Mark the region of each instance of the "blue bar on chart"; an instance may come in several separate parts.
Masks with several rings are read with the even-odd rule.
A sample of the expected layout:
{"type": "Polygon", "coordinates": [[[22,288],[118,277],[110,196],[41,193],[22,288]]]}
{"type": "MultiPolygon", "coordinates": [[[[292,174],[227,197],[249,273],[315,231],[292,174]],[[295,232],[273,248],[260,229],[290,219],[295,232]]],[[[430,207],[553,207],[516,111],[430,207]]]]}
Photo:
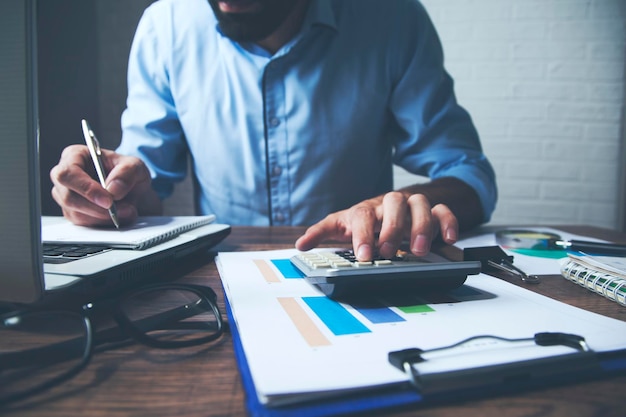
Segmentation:
{"type": "Polygon", "coordinates": [[[302,299],[329,329],[334,334],[338,336],[371,332],[368,328],[350,313],[347,309],[337,302],[330,299],[324,296],[320,297],[315,296],[313,297],[303,297],[302,299]]]}
{"type": "Polygon", "coordinates": [[[274,265],[280,272],[284,278],[289,279],[297,279],[305,277],[291,262],[289,259],[276,259],[271,261],[274,265]]]}
{"type": "Polygon", "coordinates": [[[350,305],[372,323],[375,324],[394,323],[406,321],[406,320],[381,302],[372,301],[365,303],[353,303],[350,305]]]}

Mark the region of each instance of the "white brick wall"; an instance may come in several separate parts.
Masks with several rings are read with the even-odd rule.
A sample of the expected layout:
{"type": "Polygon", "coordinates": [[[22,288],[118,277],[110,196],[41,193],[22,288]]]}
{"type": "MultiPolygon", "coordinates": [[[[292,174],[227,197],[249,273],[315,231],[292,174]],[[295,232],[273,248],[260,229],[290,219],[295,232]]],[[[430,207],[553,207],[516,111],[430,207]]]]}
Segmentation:
{"type": "MultiPolygon", "coordinates": [[[[618,227],[619,176],[622,163],[620,159],[624,87],[626,39],[626,1],[615,0],[422,0],[437,28],[444,47],[447,68],[455,80],[458,100],[470,112],[480,133],[484,148],[497,173],[500,199],[491,223],[584,224],[613,228],[618,227]]],[[[408,174],[397,171],[396,186],[414,182],[408,174]]]]}

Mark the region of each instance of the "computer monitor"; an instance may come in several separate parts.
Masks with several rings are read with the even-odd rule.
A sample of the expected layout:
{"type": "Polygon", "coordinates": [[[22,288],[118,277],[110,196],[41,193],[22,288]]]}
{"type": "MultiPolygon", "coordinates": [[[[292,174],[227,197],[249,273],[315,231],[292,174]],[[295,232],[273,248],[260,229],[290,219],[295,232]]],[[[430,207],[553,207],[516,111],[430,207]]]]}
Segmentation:
{"type": "Polygon", "coordinates": [[[38,153],[38,127],[36,37],[36,0],[1,0],[0,5],[0,203],[0,299],[8,302],[31,303],[41,295],[43,283],[43,270],[41,262],[41,226],[39,202],[39,172],[38,153]]]}

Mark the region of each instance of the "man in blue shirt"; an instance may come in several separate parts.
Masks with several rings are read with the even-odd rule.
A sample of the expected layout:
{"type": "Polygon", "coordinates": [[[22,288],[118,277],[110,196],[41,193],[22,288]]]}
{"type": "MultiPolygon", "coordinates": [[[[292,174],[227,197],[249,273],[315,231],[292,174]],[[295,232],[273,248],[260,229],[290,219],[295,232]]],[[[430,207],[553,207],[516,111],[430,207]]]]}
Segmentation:
{"type": "Polygon", "coordinates": [[[482,151],[477,134],[468,114],[456,103],[452,80],[443,67],[443,56],[438,37],[423,7],[415,0],[175,0],[159,0],[146,10],[137,28],[129,60],[127,107],[122,117],[123,137],[117,152],[106,151],[104,157],[109,172],[106,190],[86,174],[91,161],[83,146],[68,147],[51,173],[54,199],[62,206],[65,216],[79,225],[109,224],[107,209],[116,200],[120,220],[131,223],[136,216],[161,213],[161,200],[171,194],[174,184],[184,179],[189,154],[197,190],[196,207],[200,213],[215,213],[220,221],[236,225],[312,225],[295,245],[305,251],[328,239],[351,241],[359,259],[370,260],[375,252],[390,258],[404,239],[409,239],[411,251],[420,256],[429,252],[432,239],[440,235],[446,243],[455,243],[459,231],[489,220],[496,202],[495,174],[482,151]],[[393,192],[392,163],[432,179],[428,182],[393,192]]]}

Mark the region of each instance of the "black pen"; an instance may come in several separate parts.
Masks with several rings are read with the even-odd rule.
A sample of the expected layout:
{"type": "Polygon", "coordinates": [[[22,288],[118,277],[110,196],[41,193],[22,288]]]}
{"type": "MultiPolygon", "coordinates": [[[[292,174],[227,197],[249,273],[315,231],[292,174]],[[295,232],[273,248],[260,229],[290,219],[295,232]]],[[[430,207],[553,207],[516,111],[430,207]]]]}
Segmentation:
{"type": "Polygon", "coordinates": [[[591,254],[603,255],[626,256],[626,245],[623,245],[611,243],[598,242],[579,240],[549,239],[548,242],[548,246],[557,249],[571,250],[576,251],[587,252],[591,254]]]}
{"type": "MultiPolygon", "coordinates": [[[[95,134],[91,129],[87,121],[84,118],[81,123],[84,136],[87,145],[100,183],[106,189],[106,177],[103,163],[101,158],[102,154],[98,139],[96,138],[95,134]]],[[[114,201],[108,210],[115,227],[119,229],[119,224],[115,202],[114,201]]]]}

